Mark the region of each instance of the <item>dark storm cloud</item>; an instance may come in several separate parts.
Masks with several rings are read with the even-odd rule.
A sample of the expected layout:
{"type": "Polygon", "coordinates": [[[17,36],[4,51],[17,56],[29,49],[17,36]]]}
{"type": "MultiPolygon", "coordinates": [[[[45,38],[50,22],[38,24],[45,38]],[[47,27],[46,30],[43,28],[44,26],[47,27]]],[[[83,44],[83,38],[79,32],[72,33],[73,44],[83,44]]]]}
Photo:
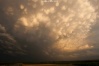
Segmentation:
{"type": "Polygon", "coordinates": [[[11,35],[7,33],[5,27],[3,27],[0,23],[0,53],[3,54],[9,54],[13,55],[14,54],[18,54],[23,53],[23,52],[19,46],[18,46],[16,41],[11,35]]]}
{"type": "MultiPolygon", "coordinates": [[[[22,52],[23,54],[25,50],[25,53],[27,56],[28,59],[29,57],[36,61],[42,60],[46,58],[46,56],[43,51],[44,49],[42,45],[39,45],[40,44],[45,43],[42,40],[46,38],[48,40],[49,39],[51,38],[47,38],[47,34],[47,31],[45,31],[45,34],[44,34],[43,35],[42,38],[38,38],[39,32],[44,32],[41,30],[45,30],[43,29],[48,30],[46,27],[45,29],[43,24],[42,24],[39,29],[39,30],[32,29],[30,29],[34,31],[34,34],[31,34],[31,31],[28,35],[28,33],[25,34],[21,32],[23,31],[24,33],[25,29],[24,26],[19,29],[19,32],[15,31],[17,32],[15,32],[14,26],[17,21],[21,16],[26,15],[31,13],[31,11],[35,11],[33,12],[35,13],[37,12],[33,9],[34,10],[31,10],[32,7],[28,4],[32,4],[30,2],[32,1],[28,0],[24,1],[16,0],[18,1],[14,0],[16,1],[10,0],[11,1],[7,0],[2,0],[0,3],[0,24],[4,26],[1,26],[0,29],[1,29],[0,32],[4,32],[2,33],[0,33],[0,39],[1,43],[0,41],[1,47],[1,54],[5,54],[4,53],[8,55],[11,54],[17,56],[16,58],[19,57],[15,54],[20,54],[22,50],[22,52]],[[25,11],[25,9],[21,9],[22,5],[23,6],[26,8],[27,12],[28,13],[23,12],[25,11]],[[31,41],[28,39],[33,38],[33,37],[30,36],[34,35],[34,39],[33,42],[31,39],[31,41]],[[43,37],[44,35],[46,36],[46,37],[43,38],[43,37]],[[10,33],[11,35],[11,36],[9,35],[10,33]],[[36,45],[37,43],[38,45],[36,45]],[[3,38],[5,39],[2,39],[3,38]]],[[[37,10],[40,8],[36,9],[37,10]]]]}
{"type": "Polygon", "coordinates": [[[64,1],[59,1],[59,3],[44,3],[38,0],[0,0],[0,41],[1,47],[0,52],[5,54],[9,54],[16,55],[17,57],[19,56],[15,54],[25,53],[21,56],[27,57],[25,58],[29,60],[28,61],[34,61],[53,60],[73,60],[84,59],[88,58],[88,59],[92,58],[93,59],[99,56],[98,52],[98,36],[96,39],[96,37],[99,33],[97,30],[99,28],[97,24],[94,27],[97,25],[97,27],[91,31],[97,31],[93,33],[96,35],[90,36],[88,38],[87,35],[88,31],[90,31],[91,27],[90,25],[92,24],[91,21],[95,20],[96,13],[95,15],[94,11],[95,5],[94,8],[90,5],[89,1],[85,0],[88,3],[86,3],[83,1],[77,0],[77,5],[75,0],[73,3],[73,0],[68,1],[62,0],[64,1]],[[94,40],[93,43],[96,41],[97,42],[96,44],[92,44],[90,40],[94,40]],[[84,43],[82,37],[87,37],[85,41],[84,43]],[[86,41],[88,40],[90,44],[86,44],[86,41]],[[79,12],[78,8],[82,9],[81,10],[79,14],[78,10],[79,12]],[[81,7],[77,6],[79,5],[82,4],[82,6],[81,7]],[[84,8],[84,7],[88,6],[88,9],[84,8]],[[53,49],[53,44],[56,48],[53,49]],[[73,46],[70,48],[69,48],[68,47],[69,46],[73,46]],[[83,23],[81,23],[85,21],[87,22],[83,23]],[[65,42],[66,44],[67,46],[64,45],[65,42]],[[74,14],[75,17],[73,17],[74,14]],[[89,12],[86,11],[88,10],[89,12]],[[80,40],[75,40],[78,39],[80,40]],[[79,44],[74,44],[77,43],[79,44]],[[25,56],[23,55],[26,54],[25,56]],[[58,45],[58,49],[57,47],[58,45]],[[73,12],[73,15],[72,14],[73,12]],[[93,20],[90,20],[91,19],[93,20]],[[64,31],[65,30],[67,31],[64,31]],[[80,35],[82,36],[79,36],[80,35]],[[65,47],[62,47],[63,46],[65,47]],[[68,49],[65,49],[66,48],[68,49]],[[30,59],[31,57],[31,60],[30,59]]]}

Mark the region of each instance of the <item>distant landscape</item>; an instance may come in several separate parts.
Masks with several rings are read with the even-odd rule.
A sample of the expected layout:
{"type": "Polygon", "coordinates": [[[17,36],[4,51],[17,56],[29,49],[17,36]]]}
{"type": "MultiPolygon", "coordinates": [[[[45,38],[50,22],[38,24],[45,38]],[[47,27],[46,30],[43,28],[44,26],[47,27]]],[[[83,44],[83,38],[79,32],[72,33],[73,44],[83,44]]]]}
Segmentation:
{"type": "Polygon", "coordinates": [[[43,62],[35,63],[30,62],[28,63],[29,62],[23,63],[1,63],[0,66],[99,66],[99,60],[94,60],[96,61],[55,61],[49,62],[51,61],[47,62],[43,62]]]}

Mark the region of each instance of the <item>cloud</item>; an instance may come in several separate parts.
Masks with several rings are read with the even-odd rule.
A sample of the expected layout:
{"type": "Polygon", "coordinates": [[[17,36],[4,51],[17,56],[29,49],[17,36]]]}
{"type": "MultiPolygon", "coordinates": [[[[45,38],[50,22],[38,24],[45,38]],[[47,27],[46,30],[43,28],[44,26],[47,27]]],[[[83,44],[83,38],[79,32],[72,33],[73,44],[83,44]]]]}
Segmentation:
{"type": "Polygon", "coordinates": [[[5,33],[6,32],[5,28],[0,25],[0,33],[5,33]]]}
{"type": "MultiPolygon", "coordinates": [[[[6,5],[1,9],[5,12],[2,14],[6,17],[1,17],[5,20],[1,20],[0,23],[4,25],[6,27],[0,26],[0,35],[6,38],[4,39],[2,39],[1,42],[5,41],[10,42],[10,44],[14,46],[19,45],[17,46],[22,48],[21,49],[26,51],[25,55],[26,54],[27,54],[34,58],[36,57],[43,58],[46,56],[47,58],[45,59],[51,58],[65,60],[73,59],[86,58],[85,56],[89,56],[91,57],[99,54],[94,54],[95,50],[97,44],[95,44],[95,45],[91,43],[91,38],[89,37],[91,29],[92,29],[95,24],[97,19],[97,15],[95,6],[90,2],[92,1],[84,0],[79,0],[75,1],[71,0],[60,0],[57,2],[51,3],[47,3],[40,1],[36,0],[18,1],[20,0],[16,1],[10,0],[12,1],[7,1],[6,5]],[[17,3],[15,4],[11,4],[12,2],[17,3]],[[85,53],[86,51],[86,55],[85,53]],[[10,33],[7,33],[8,32],[10,33]],[[13,45],[14,44],[16,45],[13,45]],[[92,50],[94,51],[91,51],[92,50]]],[[[98,35],[98,32],[93,33],[98,35]]],[[[9,44],[5,43],[3,44],[7,44],[7,45],[9,44]]],[[[97,28],[93,29],[94,30],[97,28]]],[[[97,41],[98,43],[98,38],[97,41]]],[[[94,37],[96,37],[95,35],[94,37]]],[[[95,38],[94,40],[96,40],[95,38]]],[[[11,53],[10,51],[9,53],[11,53]]],[[[93,38],[92,39],[93,41],[93,38]]]]}
{"type": "MultiPolygon", "coordinates": [[[[27,36],[25,37],[30,37],[28,38],[30,42],[33,42],[33,40],[38,42],[39,40],[39,38],[43,38],[44,34],[47,34],[43,32],[40,33],[41,30],[42,32],[43,30],[43,29],[48,28],[52,31],[49,31],[47,30],[48,33],[46,37],[52,37],[54,41],[50,46],[49,45],[47,46],[53,49],[53,50],[50,51],[57,50],[59,50],[63,52],[72,52],[82,50],[89,49],[93,48],[93,46],[89,44],[88,44],[86,39],[90,30],[92,25],[95,23],[96,15],[94,7],[90,4],[90,2],[86,0],[84,1],[77,0],[77,2],[76,3],[71,1],[67,1],[69,2],[67,6],[64,2],[64,4],[58,7],[57,5],[57,7],[49,4],[49,5],[45,3],[44,2],[45,7],[44,5],[45,8],[40,8],[38,12],[34,14],[31,14],[29,17],[31,18],[24,18],[26,17],[19,18],[21,21],[19,25],[18,22],[14,25],[21,26],[18,28],[15,27],[16,30],[20,31],[21,36],[23,33],[23,30],[22,33],[19,29],[23,26],[20,25],[23,25],[24,27],[25,32],[24,33],[26,34],[28,33],[30,35],[32,34],[32,36],[27,36]],[[40,24],[41,24],[43,23],[45,27],[42,29],[41,29],[39,28],[40,24]],[[35,36],[33,35],[37,35],[36,33],[38,33],[35,31],[39,31],[39,34],[38,35],[40,34],[41,34],[41,36],[35,36]],[[73,7],[68,7],[71,5],[73,7]],[[59,8],[63,8],[59,10],[58,10],[59,8]],[[34,28],[37,30],[32,30],[34,28]],[[45,25],[49,24],[48,25],[48,26],[45,25]],[[35,39],[33,38],[35,37],[35,39]],[[79,8],[76,8],[77,7],[79,8]]],[[[46,41],[50,43],[46,38],[41,41],[46,41]]],[[[63,3],[63,1],[60,1],[59,4],[63,3]]],[[[46,45],[44,44],[46,43],[42,43],[42,46],[46,45]]]]}
{"type": "MultiPolygon", "coordinates": [[[[56,3],[54,3],[56,6],[44,3],[43,4],[44,7],[41,7],[38,11],[38,12],[34,14],[34,13],[27,17],[29,17],[29,18],[21,16],[23,17],[19,18],[20,21],[15,23],[15,29],[16,29],[15,32],[18,31],[20,36],[24,37],[24,35],[26,35],[25,38],[29,37],[28,38],[27,41],[32,42],[37,42],[36,44],[45,48],[46,47],[47,51],[45,51],[45,54],[49,55],[50,53],[50,51],[54,53],[56,52],[55,56],[56,54],[57,56],[57,52],[55,51],[59,51],[58,54],[62,55],[61,52],[68,53],[68,52],[72,52],[86,50],[94,48],[94,45],[93,45],[89,43],[88,42],[86,38],[88,37],[89,32],[94,24],[95,24],[96,16],[95,8],[92,5],[89,1],[85,0],[86,1],[77,0],[76,2],[72,2],[72,0],[68,1],[68,4],[65,4],[67,1],[66,2],[60,1],[56,3]],[[40,26],[43,24],[43,28],[42,30],[40,26]],[[23,27],[25,27],[21,30],[19,29],[23,27]],[[39,43],[40,41],[42,44],[41,46],[39,43]],[[48,41],[50,40],[53,41],[53,42],[48,41]],[[47,45],[45,46],[45,45],[47,41],[47,45]],[[16,27],[16,26],[20,26],[18,27],[16,27]],[[45,36],[47,37],[42,37],[45,36]],[[48,40],[46,39],[49,38],[48,40]],[[38,40],[41,39],[43,40],[38,40]],[[47,36],[46,34],[47,32],[47,36]],[[71,6],[73,7],[70,7],[71,6]],[[27,35],[28,33],[28,36],[27,35]]],[[[36,8],[38,8],[37,6],[36,8]]],[[[53,55],[52,53],[51,55],[53,55]]],[[[65,56],[64,54],[63,56],[65,56]]]]}
{"type": "Polygon", "coordinates": [[[0,47],[1,45],[0,49],[0,53],[4,54],[8,54],[9,55],[10,54],[11,55],[23,53],[23,50],[17,45],[17,41],[9,34],[7,33],[5,27],[3,27],[0,23],[0,47]]]}

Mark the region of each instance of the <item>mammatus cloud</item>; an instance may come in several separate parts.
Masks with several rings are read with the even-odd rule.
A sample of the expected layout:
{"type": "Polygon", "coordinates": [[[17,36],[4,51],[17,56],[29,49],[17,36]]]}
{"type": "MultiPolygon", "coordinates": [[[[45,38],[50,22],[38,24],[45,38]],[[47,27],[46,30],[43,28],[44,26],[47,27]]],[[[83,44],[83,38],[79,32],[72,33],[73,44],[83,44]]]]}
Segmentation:
{"type": "Polygon", "coordinates": [[[7,2],[7,3],[3,9],[3,10],[7,16],[9,16],[12,18],[7,17],[8,20],[9,18],[9,24],[11,24],[13,29],[12,30],[11,35],[12,33],[14,38],[15,37],[20,44],[19,46],[21,46],[23,50],[27,50],[26,54],[33,55],[35,58],[36,56],[36,55],[40,57],[38,54],[46,55],[47,56],[51,58],[51,57],[55,59],[68,60],[85,58],[89,56],[91,57],[94,56],[98,55],[94,49],[95,49],[96,45],[92,44],[89,37],[90,33],[90,32],[96,21],[97,17],[96,9],[91,2],[92,1],[86,0],[75,0],[77,1],[71,0],[58,0],[58,2],[45,2],[37,0],[29,0],[23,1],[25,0],[19,1],[19,0],[15,2],[12,0],[11,0],[7,2]],[[16,4],[12,4],[10,5],[11,2],[18,3],[16,4]],[[36,47],[38,48],[35,48],[36,47]]]}
{"type": "MultiPolygon", "coordinates": [[[[17,23],[16,21],[15,28],[17,32],[19,30],[21,26],[23,26],[25,31],[24,32],[25,33],[32,33],[32,34],[35,32],[30,29],[36,28],[38,30],[39,25],[43,23],[44,23],[44,28],[48,28],[52,31],[49,31],[48,37],[52,37],[54,39],[54,43],[47,47],[51,47],[46,49],[49,50],[51,51],[51,53],[55,53],[54,50],[59,52],[58,53],[64,52],[63,53],[69,52],[73,52],[77,51],[90,49],[94,47],[93,45],[89,44],[86,38],[88,37],[89,32],[91,28],[95,23],[96,15],[95,9],[92,5],[88,0],[82,0],[84,1],[78,0],[75,2],[74,2],[71,0],[67,1],[63,0],[64,1],[60,1],[55,3],[51,5],[52,4],[47,4],[43,2],[41,2],[41,6],[45,6],[43,7],[41,7],[37,13],[33,14],[32,14],[29,16],[23,16],[20,18],[19,19],[17,23]]],[[[27,39],[29,39],[29,40],[33,41],[34,36],[33,35],[27,39]]],[[[25,8],[23,7],[25,6],[20,6],[21,9],[25,8]]],[[[48,41],[45,37],[44,41],[47,41],[48,41]]],[[[36,9],[37,8],[36,5],[38,4],[35,4],[36,9]]],[[[50,55],[50,53],[48,50],[47,54],[48,52],[50,55]]],[[[42,35],[44,34],[38,33],[42,35]]],[[[22,33],[23,33],[23,32],[19,32],[22,33]]],[[[39,41],[38,38],[37,40],[39,41]]],[[[39,37],[41,37],[40,35],[39,37]]],[[[61,55],[60,53],[59,55],[61,55]]],[[[34,5],[33,6],[34,8],[34,5]]]]}

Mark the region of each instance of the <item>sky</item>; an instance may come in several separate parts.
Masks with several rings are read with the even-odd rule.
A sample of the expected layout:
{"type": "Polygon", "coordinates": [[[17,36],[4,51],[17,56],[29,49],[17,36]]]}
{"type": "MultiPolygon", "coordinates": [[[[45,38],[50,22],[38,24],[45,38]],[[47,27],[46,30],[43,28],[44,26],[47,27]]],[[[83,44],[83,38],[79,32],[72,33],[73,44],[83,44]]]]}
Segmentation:
{"type": "Polygon", "coordinates": [[[34,62],[53,61],[67,61],[86,60],[94,60],[99,59],[99,52],[98,54],[99,48],[99,24],[98,20],[99,16],[99,11],[98,13],[99,7],[98,8],[99,1],[97,0],[0,0],[0,62],[34,62]]]}

